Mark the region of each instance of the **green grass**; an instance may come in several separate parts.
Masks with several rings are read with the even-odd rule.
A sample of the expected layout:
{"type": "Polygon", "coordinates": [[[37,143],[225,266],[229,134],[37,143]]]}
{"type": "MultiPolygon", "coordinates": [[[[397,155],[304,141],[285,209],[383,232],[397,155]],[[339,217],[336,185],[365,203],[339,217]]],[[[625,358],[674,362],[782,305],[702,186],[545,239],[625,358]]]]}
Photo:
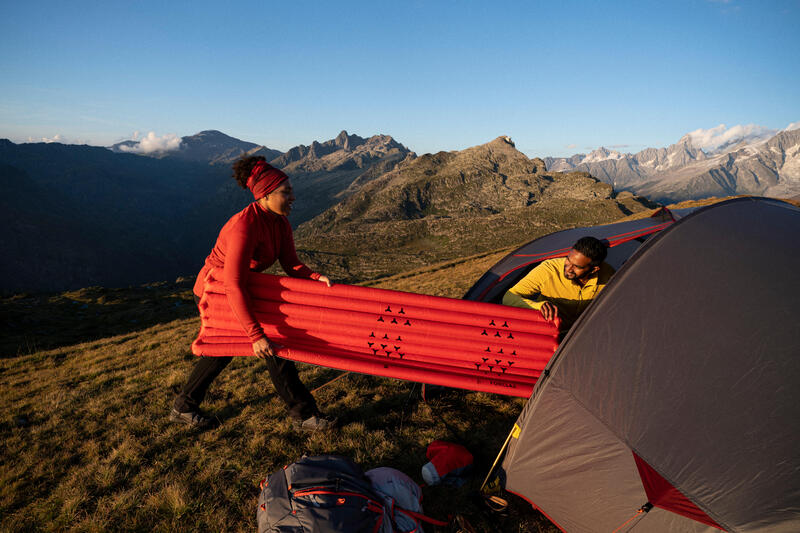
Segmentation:
{"type": "MultiPolygon", "coordinates": [[[[201,432],[170,423],[166,417],[173,398],[195,361],[188,348],[200,325],[191,303],[190,282],[114,290],[94,288],[56,295],[19,296],[2,299],[4,325],[0,374],[0,399],[4,408],[0,422],[0,531],[254,531],[258,484],[263,477],[306,454],[333,453],[349,456],[364,467],[390,466],[401,470],[420,483],[426,447],[434,438],[462,443],[475,455],[475,474],[464,488],[424,487],[424,505],[427,514],[441,518],[461,512],[479,531],[550,532],[556,529],[526,503],[513,496],[507,517],[491,514],[472,499],[525,402],[521,399],[454,389],[426,404],[419,400],[419,384],[354,374],[324,386],[314,394],[323,410],[340,416],[340,429],[309,435],[293,431],[262,363],[254,358],[236,358],[211,386],[205,408],[220,420],[219,428],[201,432]]],[[[478,271],[487,269],[501,254],[490,254],[442,264],[374,283],[382,287],[459,297],[478,271]]],[[[313,390],[342,374],[335,370],[299,364],[301,378],[313,390]]]]}

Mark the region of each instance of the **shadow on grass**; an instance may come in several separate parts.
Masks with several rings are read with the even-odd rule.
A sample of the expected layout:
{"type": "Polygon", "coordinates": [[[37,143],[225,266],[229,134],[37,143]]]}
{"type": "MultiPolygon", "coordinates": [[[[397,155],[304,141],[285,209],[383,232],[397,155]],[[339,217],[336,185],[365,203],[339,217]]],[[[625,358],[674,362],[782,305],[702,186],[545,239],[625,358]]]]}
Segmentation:
{"type": "Polygon", "coordinates": [[[174,283],[156,283],[135,287],[115,289],[92,287],[69,292],[31,295],[24,294],[0,298],[0,357],[5,358],[31,354],[40,351],[136,332],[158,324],[197,316],[197,310],[192,297],[191,280],[180,279],[174,283]]]}

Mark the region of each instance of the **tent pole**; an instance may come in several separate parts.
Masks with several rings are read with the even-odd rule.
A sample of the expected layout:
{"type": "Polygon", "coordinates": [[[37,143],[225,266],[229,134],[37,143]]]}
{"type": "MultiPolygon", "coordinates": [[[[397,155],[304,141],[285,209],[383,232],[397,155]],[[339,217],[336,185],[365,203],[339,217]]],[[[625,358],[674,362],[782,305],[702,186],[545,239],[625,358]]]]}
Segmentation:
{"type": "Polygon", "coordinates": [[[491,475],[498,463],[501,457],[509,443],[512,437],[518,430],[517,424],[514,424],[503,445],[481,486],[478,492],[482,492],[488,481],[491,475]]]}

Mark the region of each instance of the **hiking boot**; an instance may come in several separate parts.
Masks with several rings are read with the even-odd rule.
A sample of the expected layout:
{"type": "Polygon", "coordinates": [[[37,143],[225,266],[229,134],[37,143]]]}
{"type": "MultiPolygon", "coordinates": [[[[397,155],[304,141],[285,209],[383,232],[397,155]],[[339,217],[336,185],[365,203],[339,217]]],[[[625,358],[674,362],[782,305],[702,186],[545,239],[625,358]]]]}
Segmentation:
{"type": "Polygon", "coordinates": [[[208,428],[211,424],[211,419],[207,417],[199,410],[195,411],[181,412],[172,407],[169,417],[171,421],[185,424],[194,428],[203,429],[208,428]]]}
{"type": "Polygon", "coordinates": [[[294,429],[306,432],[311,432],[319,430],[327,430],[335,427],[338,420],[336,417],[326,418],[319,414],[310,417],[304,420],[293,419],[293,425],[294,429]]]}

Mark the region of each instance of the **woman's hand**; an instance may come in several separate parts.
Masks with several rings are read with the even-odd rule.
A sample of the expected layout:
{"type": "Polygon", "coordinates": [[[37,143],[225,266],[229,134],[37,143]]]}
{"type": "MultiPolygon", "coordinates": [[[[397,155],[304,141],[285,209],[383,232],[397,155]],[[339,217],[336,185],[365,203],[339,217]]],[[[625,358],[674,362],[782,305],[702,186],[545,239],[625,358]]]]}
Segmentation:
{"type": "Polygon", "coordinates": [[[328,287],[332,287],[332,283],[328,277],[324,275],[320,275],[320,276],[318,279],[318,281],[326,283],[328,287]]]}
{"type": "Polygon", "coordinates": [[[273,343],[265,337],[263,337],[252,344],[254,354],[258,357],[265,360],[269,357],[273,357],[277,355],[277,350],[283,347],[283,346],[273,343]]]}

